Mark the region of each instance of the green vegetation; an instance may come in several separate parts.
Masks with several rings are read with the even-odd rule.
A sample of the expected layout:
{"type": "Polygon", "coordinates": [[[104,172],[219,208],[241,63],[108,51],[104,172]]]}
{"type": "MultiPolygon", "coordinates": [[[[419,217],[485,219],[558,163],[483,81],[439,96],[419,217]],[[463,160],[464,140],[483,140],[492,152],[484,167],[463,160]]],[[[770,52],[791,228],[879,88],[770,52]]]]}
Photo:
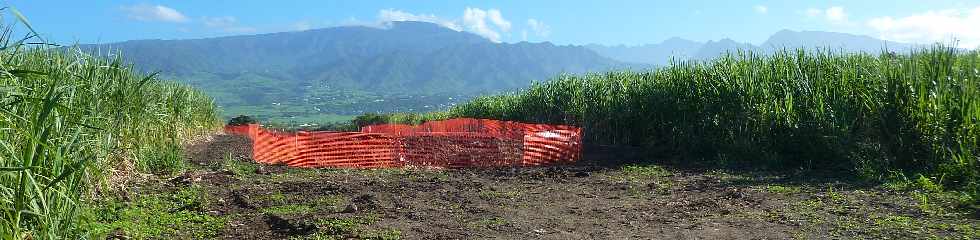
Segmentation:
{"type": "MultiPolygon", "coordinates": [[[[948,239],[976,239],[980,230],[980,225],[975,224],[970,211],[954,211],[937,214],[934,210],[948,210],[954,203],[939,201],[928,210],[918,206],[902,204],[911,199],[901,193],[891,193],[880,191],[846,190],[829,187],[826,194],[821,194],[813,188],[796,191],[793,195],[779,194],[773,198],[783,198],[790,203],[782,207],[767,209],[757,215],[770,221],[794,222],[801,225],[794,235],[799,239],[815,238],[828,236],[837,237],[851,237],[858,236],[862,238],[881,239],[943,238],[948,239]],[[877,202],[882,200],[898,204],[893,206],[877,202]],[[897,206],[904,211],[888,210],[897,206]],[[818,229],[825,229],[829,232],[823,232],[818,229]]],[[[951,193],[920,193],[931,198],[942,199],[942,195],[952,194],[951,193]]],[[[921,194],[913,190],[912,195],[921,194]]]]}
{"type": "Polygon", "coordinates": [[[232,173],[236,176],[241,177],[247,176],[256,172],[259,166],[256,162],[248,162],[241,160],[232,158],[231,154],[229,152],[225,158],[222,164],[216,169],[222,169],[232,173]]]}
{"type": "Polygon", "coordinates": [[[343,195],[337,195],[331,194],[327,195],[321,196],[313,201],[313,205],[320,209],[323,209],[333,211],[339,211],[344,209],[345,205],[348,201],[343,195]]]}
{"type": "Polygon", "coordinates": [[[96,58],[74,50],[55,50],[44,45],[26,45],[25,42],[41,42],[22,15],[13,10],[13,15],[23,22],[30,34],[23,38],[15,37],[9,25],[0,31],[0,141],[0,236],[18,239],[74,239],[88,231],[82,224],[85,220],[78,217],[79,212],[88,209],[91,197],[97,197],[114,187],[112,181],[135,172],[172,173],[182,168],[181,145],[185,140],[221,127],[211,98],[199,92],[178,84],[160,81],[155,76],[136,73],[119,59],[96,58]]]}
{"type": "Polygon", "coordinates": [[[660,177],[669,176],[672,174],[665,169],[659,166],[653,165],[627,165],[622,168],[623,174],[628,177],[637,178],[643,178],[660,177]]]}
{"type": "Polygon", "coordinates": [[[499,227],[508,224],[507,220],[503,218],[497,217],[494,217],[490,218],[486,218],[477,220],[479,221],[470,222],[471,227],[476,228],[491,228],[491,229],[499,227]]]}
{"type": "Polygon", "coordinates": [[[102,206],[98,208],[91,208],[81,214],[81,219],[90,231],[88,235],[94,238],[103,238],[108,235],[119,234],[137,239],[154,238],[170,238],[174,239],[185,238],[203,239],[215,237],[225,225],[226,219],[222,217],[215,217],[201,211],[208,203],[204,189],[197,187],[187,187],[175,191],[140,195],[136,200],[129,202],[114,200],[101,201],[102,206]]]}
{"type": "Polygon", "coordinates": [[[765,189],[767,191],[771,193],[784,194],[791,194],[798,193],[802,190],[798,187],[794,186],[786,186],[771,184],[773,185],[767,185],[765,189]]]}
{"type": "MultiPolygon", "coordinates": [[[[304,239],[369,239],[388,240],[401,239],[401,231],[394,229],[390,229],[370,230],[364,229],[364,226],[380,221],[379,217],[372,214],[364,216],[357,216],[338,218],[318,219],[312,223],[319,230],[308,236],[301,237],[304,239]]],[[[300,239],[298,236],[294,239],[300,239]]]]}
{"type": "Polygon", "coordinates": [[[285,204],[287,205],[282,205],[265,208],[261,209],[261,212],[268,214],[281,215],[298,214],[310,212],[314,209],[306,205],[294,204],[285,204]]]}
{"type": "Polygon", "coordinates": [[[980,51],[964,51],[938,45],[932,48],[913,51],[904,55],[885,52],[879,55],[838,53],[830,51],[783,51],[764,56],[746,52],[731,53],[711,62],[680,62],[648,72],[613,72],[580,76],[564,75],[514,94],[478,98],[444,112],[425,114],[403,114],[386,117],[391,122],[416,123],[429,120],[457,117],[473,117],[583,126],[585,141],[590,143],[645,146],[659,154],[679,156],[681,160],[715,166],[736,164],[779,169],[844,169],[871,179],[885,180],[898,173],[914,176],[922,175],[939,185],[967,191],[976,197],[980,187],[980,68],[980,51]]]}
{"type": "Polygon", "coordinates": [[[227,125],[232,126],[239,126],[243,125],[254,124],[258,122],[253,118],[249,116],[245,115],[239,115],[239,116],[232,118],[228,121],[227,125]]]}

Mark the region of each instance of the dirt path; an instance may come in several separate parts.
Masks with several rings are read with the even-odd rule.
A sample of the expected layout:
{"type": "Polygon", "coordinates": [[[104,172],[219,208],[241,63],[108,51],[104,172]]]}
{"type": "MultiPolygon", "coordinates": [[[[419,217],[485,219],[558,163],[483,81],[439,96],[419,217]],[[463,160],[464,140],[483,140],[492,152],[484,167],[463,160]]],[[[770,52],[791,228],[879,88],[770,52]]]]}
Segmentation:
{"type": "Polygon", "coordinates": [[[894,191],[878,186],[865,186],[825,179],[808,181],[765,173],[673,169],[655,165],[630,165],[610,167],[576,166],[541,168],[435,170],[415,169],[347,170],[315,170],[256,165],[246,158],[249,147],[246,138],[222,135],[207,143],[190,147],[186,156],[199,168],[187,174],[189,185],[200,186],[207,191],[207,204],[200,210],[227,220],[215,237],[227,239],[335,238],[416,239],[779,239],[795,238],[923,238],[933,236],[969,239],[980,237],[980,222],[976,211],[947,211],[954,201],[937,195],[924,204],[914,192],[894,191]]]}

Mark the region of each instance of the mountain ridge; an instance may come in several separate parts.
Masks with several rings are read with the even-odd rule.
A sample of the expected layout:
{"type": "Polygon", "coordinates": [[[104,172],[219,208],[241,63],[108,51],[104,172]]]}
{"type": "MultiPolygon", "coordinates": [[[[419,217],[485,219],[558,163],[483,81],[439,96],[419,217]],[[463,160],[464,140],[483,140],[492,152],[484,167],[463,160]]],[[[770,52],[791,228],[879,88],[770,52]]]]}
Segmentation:
{"type": "Polygon", "coordinates": [[[728,38],[703,42],[673,37],[658,43],[635,46],[573,45],[557,45],[550,42],[497,43],[472,33],[450,29],[432,23],[407,21],[390,23],[384,27],[347,26],[287,32],[191,39],[158,39],[134,40],[114,43],[78,45],[82,51],[96,52],[100,49],[110,49],[122,53],[123,59],[147,72],[160,71],[163,77],[188,83],[215,97],[217,103],[225,109],[227,115],[258,111],[262,114],[284,117],[329,113],[352,114],[385,111],[428,111],[446,107],[457,101],[482,94],[513,90],[529,86],[530,82],[547,80],[558,74],[569,73],[601,72],[616,69],[644,69],[668,64],[672,60],[707,60],[736,49],[770,52],[785,46],[819,47],[823,45],[841,47],[848,51],[869,51],[883,45],[905,50],[913,45],[890,42],[865,36],[831,32],[782,30],[772,35],[761,45],[739,42],[728,38]],[[418,100],[426,96],[442,96],[443,100],[418,100]],[[395,102],[402,105],[390,107],[395,102]]]}
{"type": "MultiPolygon", "coordinates": [[[[160,71],[163,77],[188,83],[212,95],[221,106],[227,107],[267,108],[271,106],[287,106],[299,108],[288,111],[341,112],[351,114],[377,111],[377,109],[355,109],[358,104],[406,96],[443,95],[463,95],[468,96],[512,90],[529,86],[532,81],[543,81],[561,73],[597,72],[643,65],[625,63],[602,56],[584,47],[571,45],[555,45],[549,42],[496,43],[472,33],[452,30],[435,24],[422,22],[392,22],[388,27],[346,26],[303,31],[181,40],[137,40],[114,43],[79,45],[81,51],[96,52],[100,49],[112,49],[122,53],[123,59],[147,72],[160,71]],[[322,99],[340,99],[331,103],[322,99]]],[[[424,106],[413,106],[405,109],[425,110],[424,106]]]]}
{"type": "Polygon", "coordinates": [[[682,60],[705,60],[714,58],[727,51],[746,50],[769,53],[783,49],[793,49],[797,48],[842,50],[848,52],[868,52],[873,53],[884,50],[895,51],[907,51],[922,45],[896,42],[879,39],[864,35],[821,31],[798,31],[783,29],[773,34],[765,41],[757,45],[725,38],[715,41],[700,42],[676,37],[669,38],[659,43],[644,44],[631,46],[617,45],[586,44],[585,47],[607,57],[621,61],[663,66],[669,63],[670,58],[682,60]],[[682,48],[674,46],[679,42],[690,44],[682,48]],[[675,54],[668,54],[671,50],[675,54]]]}

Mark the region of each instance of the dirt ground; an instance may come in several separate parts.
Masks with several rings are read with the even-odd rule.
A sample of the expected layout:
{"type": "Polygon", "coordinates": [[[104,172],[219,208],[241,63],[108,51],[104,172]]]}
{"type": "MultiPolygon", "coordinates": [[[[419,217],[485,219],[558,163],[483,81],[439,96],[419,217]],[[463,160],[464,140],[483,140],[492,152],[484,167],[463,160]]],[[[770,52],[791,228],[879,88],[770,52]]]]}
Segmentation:
{"type": "Polygon", "coordinates": [[[199,210],[227,220],[215,237],[225,239],[340,239],[359,238],[382,239],[721,239],[854,238],[891,239],[940,238],[977,239],[980,234],[980,214],[974,209],[954,208],[955,202],[950,198],[808,175],[790,176],[776,173],[682,168],[657,165],[618,164],[606,165],[589,164],[633,157],[627,154],[587,150],[585,163],[576,166],[491,169],[383,169],[374,170],[292,169],[281,166],[258,166],[248,159],[249,145],[246,137],[219,135],[211,141],[189,147],[185,156],[198,167],[170,182],[175,186],[199,186],[207,191],[207,203],[199,210]]]}

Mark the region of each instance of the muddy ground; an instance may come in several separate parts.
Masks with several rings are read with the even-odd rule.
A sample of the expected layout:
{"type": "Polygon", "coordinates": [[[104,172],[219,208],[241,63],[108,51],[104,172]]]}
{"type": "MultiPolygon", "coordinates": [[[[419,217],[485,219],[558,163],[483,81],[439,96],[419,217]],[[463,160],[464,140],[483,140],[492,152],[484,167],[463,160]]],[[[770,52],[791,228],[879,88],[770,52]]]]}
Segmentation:
{"type": "Polygon", "coordinates": [[[599,165],[587,162],[609,162],[614,158],[632,158],[628,155],[587,150],[587,161],[579,166],[491,169],[382,169],[378,170],[292,169],[281,166],[259,166],[248,160],[249,142],[245,137],[218,135],[211,141],[189,147],[186,156],[196,167],[185,174],[166,182],[169,188],[146,188],[163,191],[192,186],[204,189],[207,201],[197,210],[225,221],[213,234],[202,238],[243,239],[337,239],[360,238],[387,239],[723,239],[862,238],[881,239],[938,238],[977,239],[980,234],[980,217],[975,209],[958,207],[954,197],[829,178],[780,173],[682,168],[659,165],[627,164],[599,165]]]}

